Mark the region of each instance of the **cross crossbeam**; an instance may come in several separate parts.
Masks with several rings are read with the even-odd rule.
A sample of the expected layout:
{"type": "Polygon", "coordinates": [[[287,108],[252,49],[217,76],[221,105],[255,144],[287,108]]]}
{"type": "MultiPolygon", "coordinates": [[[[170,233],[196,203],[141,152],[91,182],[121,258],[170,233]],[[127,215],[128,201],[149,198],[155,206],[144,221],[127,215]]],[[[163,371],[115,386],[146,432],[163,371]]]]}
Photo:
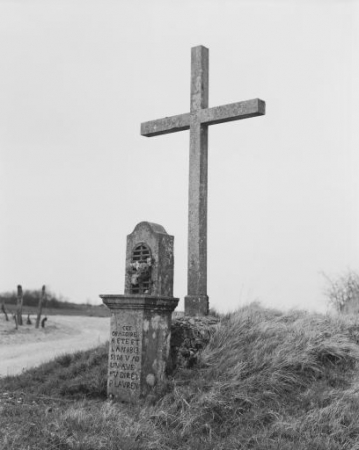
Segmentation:
{"type": "Polygon", "coordinates": [[[190,129],[191,117],[193,114],[197,115],[200,123],[204,125],[211,125],[259,116],[265,114],[265,102],[259,99],[251,99],[253,100],[244,101],[221,106],[197,110],[193,113],[187,113],[163,118],[151,121],[145,122],[141,124],[141,135],[148,137],[156,136],[163,134],[167,134],[190,129]]]}
{"type": "Polygon", "coordinates": [[[198,46],[191,49],[191,91],[190,112],[183,114],[141,123],[141,135],[149,137],[177,132],[190,129],[189,200],[188,225],[188,293],[185,299],[185,314],[190,315],[208,315],[207,276],[207,214],[208,180],[208,126],[221,123],[264,115],[265,111],[265,102],[259,99],[245,101],[209,108],[208,103],[209,53],[208,49],[202,46],[198,46]]]}

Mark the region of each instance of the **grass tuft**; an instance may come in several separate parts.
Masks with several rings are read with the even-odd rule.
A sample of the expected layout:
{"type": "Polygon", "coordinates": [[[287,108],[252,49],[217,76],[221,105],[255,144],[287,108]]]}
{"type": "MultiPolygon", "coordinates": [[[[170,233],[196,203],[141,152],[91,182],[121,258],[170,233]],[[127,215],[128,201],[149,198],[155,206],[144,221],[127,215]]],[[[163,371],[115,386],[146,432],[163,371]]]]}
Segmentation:
{"type": "Polygon", "coordinates": [[[34,396],[67,397],[74,399],[93,398],[106,399],[107,368],[108,352],[108,344],[106,344],[94,349],[83,352],[77,352],[73,354],[65,354],[58,357],[53,360],[38,367],[30,369],[20,375],[3,377],[0,381],[1,389],[7,391],[15,391],[23,390],[34,396]]]}

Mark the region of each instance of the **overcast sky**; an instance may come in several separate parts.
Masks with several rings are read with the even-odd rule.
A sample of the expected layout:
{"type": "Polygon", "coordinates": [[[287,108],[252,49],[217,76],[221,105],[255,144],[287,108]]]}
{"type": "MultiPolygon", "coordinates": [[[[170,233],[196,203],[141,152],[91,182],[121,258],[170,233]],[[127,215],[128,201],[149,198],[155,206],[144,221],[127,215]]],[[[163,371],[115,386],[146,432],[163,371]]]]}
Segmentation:
{"type": "Polygon", "coordinates": [[[267,116],[212,126],[209,133],[208,292],[211,305],[223,312],[257,299],[267,306],[326,310],[323,272],[333,277],[349,268],[359,271],[359,2],[347,0],[194,0],[183,1],[0,0],[0,292],[14,290],[19,283],[26,289],[40,289],[43,284],[72,301],[100,303],[99,294],[123,294],[124,287],[126,235],[143,219],[161,224],[175,239],[175,295],[182,300],[186,294],[189,131],[149,138],[139,136],[141,122],[190,111],[190,48],[202,44],[210,49],[210,107],[259,97],[267,102],[267,116]]]}

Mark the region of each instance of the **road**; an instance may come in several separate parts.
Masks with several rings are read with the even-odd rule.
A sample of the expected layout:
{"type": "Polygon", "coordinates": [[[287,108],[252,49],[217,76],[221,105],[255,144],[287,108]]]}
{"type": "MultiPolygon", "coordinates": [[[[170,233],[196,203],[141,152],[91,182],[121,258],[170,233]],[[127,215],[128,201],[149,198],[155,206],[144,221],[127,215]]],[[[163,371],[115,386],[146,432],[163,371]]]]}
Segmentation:
{"type": "Polygon", "coordinates": [[[41,330],[36,330],[32,327],[27,334],[19,334],[11,333],[16,339],[7,339],[7,336],[0,337],[0,376],[12,375],[16,375],[29,368],[34,367],[50,360],[59,355],[66,353],[72,353],[79,350],[86,350],[95,347],[109,339],[110,331],[110,318],[78,316],[50,316],[48,322],[52,324],[45,333],[41,330]]]}

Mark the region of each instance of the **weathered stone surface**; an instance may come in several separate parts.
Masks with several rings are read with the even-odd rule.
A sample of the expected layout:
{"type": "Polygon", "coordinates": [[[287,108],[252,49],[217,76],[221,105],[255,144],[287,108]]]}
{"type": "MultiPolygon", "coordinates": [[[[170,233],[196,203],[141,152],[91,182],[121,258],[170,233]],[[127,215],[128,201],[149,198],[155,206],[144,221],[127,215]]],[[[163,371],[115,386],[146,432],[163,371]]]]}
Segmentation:
{"type": "Polygon", "coordinates": [[[173,320],[171,328],[170,355],[167,368],[167,373],[172,373],[175,369],[182,368],[190,368],[197,363],[199,354],[208,344],[212,335],[215,331],[219,323],[219,318],[209,316],[196,318],[187,316],[173,320]]]}
{"type": "Polygon", "coordinates": [[[134,403],[161,388],[164,379],[170,348],[171,324],[171,315],[178,303],[178,299],[172,297],[168,298],[163,297],[124,295],[101,295],[102,300],[111,311],[111,321],[107,395],[116,400],[134,403]]]}
{"type": "Polygon", "coordinates": [[[254,117],[260,116],[265,114],[265,102],[259,99],[254,99],[245,101],[224,105],[211,108],[203,109],[198,112],[199,119],[202,124],[212,125],[254,117]]]}
{"type": "Polygon", "coordinates": [[[125,288],[125,294],[138,294],[171,297],[173,294],[173,283],[174,257],[173,253],[174,237],[167,234],[164,228],[160,225],[148,222],[142,222],[137,224],[133,232],[127,236],[126,265],[125,288]],[[148,253],[146,252],[147,247],[148,253]]]}
{"type": "Polygon", "coordinates": [[[162,389],[170,347],[171,321],[172,313],[176,307],[179,299],[173,297],[173,236],[168,235],[161,225],[148,222],[140,222],[127,238],[125,295],[101,295],[103,302],[111,311],[111,322],[107,392],[110,397],[117,400],[134,403],[150,394],[154,395],[162,389]]]}
{"type": "Polygon", "coordinates": [[[202,46],[198,46],[191,49],[191,84],[190,113],[183,114],[147,122],[141,124],[141,135],[148,137],[190,129],[190,154],[188,232],[188,294],[185,300],[185,313],[191,315],[208,314],[207,277],[207,229],[208,141],[208,125],[265,115],[265,102],[257,99],[210,108],[208,106],[209,50],[202,46]]]}
{"type": "Polygon", "coordinates": [[[194,317],[199,316],[205,316],[208,314],[209,310],[209,300],[208,296],[204,295],[200,296],[189,296],[189,295],[185,297],[185,309],[186,315],[194,317]]]}
{"type": "Polygon", "coordinates": [[[141,135],[149,137],[163,134],[167,134],[185,130],[188,130],[190,127],[190,113],[186,113],[188,114],[183,114],[169,117],[165,117],[165,118],[147,122],[141,123],[141,135]]]}
{"type": "Polygon", "coordinates": [[[146,122],[142,123],[140,132],[142,136],[149,137],[173,133],[190,129],[191,119],[193,115],[197,115],[200,123],[204,125],[213,125],[222,123],[265,115],[265,102],[257,98],[245,101],[214,107],[199,110],[192,113],[186,113],[146,122]]]}

